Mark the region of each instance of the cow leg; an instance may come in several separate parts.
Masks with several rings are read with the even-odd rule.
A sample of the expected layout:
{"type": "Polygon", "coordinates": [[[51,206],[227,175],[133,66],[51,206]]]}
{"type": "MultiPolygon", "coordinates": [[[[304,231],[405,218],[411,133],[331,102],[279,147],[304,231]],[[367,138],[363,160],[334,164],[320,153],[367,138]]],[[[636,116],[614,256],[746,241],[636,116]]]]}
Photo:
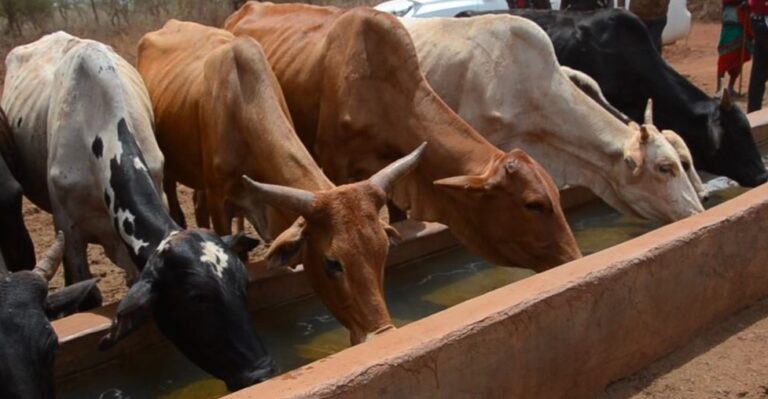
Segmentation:
{"type": "Polygon", "coordinates": [[[58,197],[58,190],[54,189],[55,185],[49,182],[49,187],[53,217],[56,231],[60,231],[64,233],[65,241],[65,248],[63,260],[65,284],[69,285],[92,278],[89,268],[87,256],[87,247],[88,243],[78,230],[75,223],[69,216],[58,197]]]}
{"type": "Polygon", "coordinates": [[[186,229],[187,227],[184,215],[178,200],[177,193],[176,181],[166,173],[163,179],[163,189],[166,195],[168,203],[170,215],[175,222],[179,224],[182,228],[186,229]]]}
{"type": "Polygon", "coordinates": [[[87,243],[80,234],[73,229],[61,228],[60,230],[64,232],[66,242],[63,260],[65,283],[66,286],[89,279],[93,277],[89,269],[87,257],[87,243]]]}
{"type": "Polygon", "coordinates": [[[35,264],[35,256],[33,243],[25,226],[22,214],[22,195],[21,188],[15,180],[7,179],[7,181],[0,181],[0,223],[3,229],[3,238],[0,242],[0,252],[4,258],[8,270],[12,272],[20,270],[31,270],[35,264]]]}
{"type": "Polygon", "coordinates": [[[130,256],[128,250],[122,242],[117,240],[110,243],[109,246],[105,246],[106,253],[109,259],[119,267],[125,271],[126,275],[125,277],[127,286],[132,286],[137,280],[139,275],[139,271],[130,256]]]}
{"type": "Polygon", "coordinates": [[[193,197],[194,209],[197,226],[203,228],[210,228],[210,217],[209,213],[207,196],[205,190],[194,190],[193,197]]]}
{"type": "Polygon", "coordinates": [[[219,235],[223,236],[232,234],[232,222],[233,214],[226,203],[225,196],[209,191],[207,192],[208,202],[208,209],[210,213],[214,231],[219,235]]]}
{"type": "Polygon", "coordinates": [[[236,219],[236,231],[237,233],[244,232],[245,230],[244,221],[244,217],[242,216],[238,216],[236,219]]]}

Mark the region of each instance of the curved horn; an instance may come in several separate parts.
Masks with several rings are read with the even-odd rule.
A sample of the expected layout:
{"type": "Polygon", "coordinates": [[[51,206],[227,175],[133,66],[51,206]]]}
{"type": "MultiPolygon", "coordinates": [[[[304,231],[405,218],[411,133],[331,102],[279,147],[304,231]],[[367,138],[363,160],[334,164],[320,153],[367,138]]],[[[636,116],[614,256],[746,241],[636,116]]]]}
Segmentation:
{"type": "Polygon", "coordinates": [[[315,194],[311,192],[299,189],[283,186],[261,183],[254,181],[247,176],[242,176],[246,191],[258,201],[279,208],[294,212],[303,216],[308,216],[311,212],[315,194]]]}
{"type": "Polygon", "coordinates": [[[644,118],[644,124],[653,124],[653,100],[649,98],[647,104],[645,111],[644,118]]]}
{"type": "Polygon", "coordinates": [[[415,168],[422,155],[427,143],[423,142],[420,146],[409,154],[392,163],[369,178],[369,181],[383,190],[384,192],[389,193],[394,183],[415,168]]]}
{"type": "Polygon", "coordinates": [[[720,105],[721,109],[726,110],[730,110],[733,106],[733,101],[730,94],[730,91],[724,88],[722,92],[720,103],[720,105]]]}
{"type": "Polygon", "coordinates": [[[33,272],[37,274],[47,281],[49,281],[55,274],[62,260],[64,254],[65,240],[63,232],[59,231],[56,236],[55,241],[47,250],[44,254],[42,259],[37,263],[33,270],[33,272]]]}

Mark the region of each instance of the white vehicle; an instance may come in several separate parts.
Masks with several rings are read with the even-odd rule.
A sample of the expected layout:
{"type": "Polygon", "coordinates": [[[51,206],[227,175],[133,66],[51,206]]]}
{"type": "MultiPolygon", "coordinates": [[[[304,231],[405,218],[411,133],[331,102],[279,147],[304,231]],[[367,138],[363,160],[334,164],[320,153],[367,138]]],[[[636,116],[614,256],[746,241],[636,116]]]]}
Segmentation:
{"type": "MultiPolygon", "coordinates": [[[[400,17],[452,17],[463,11],[489,11],[508,10],[507,0],[391,0],[378,4],[375,8],[381,11],[387,12],[400,17]]],[[[667,17],[667,24],[662,34],[662,44],[669,44],[686,37],[689,33],[691,22],[691,15],[686,5],[686,0],[670,0],[667,17]]],[[[560,0],[550,0],[553,9],[558,10],[560,6],[560,0]]],[[[626,0],[627,8],[631,0],[626,0]]]]}
{"type": "Polygon", "coordinates": [[[400,17],[452,17],[463,11],[489,11],[506,10],[508,7],[506,0],[420,0],[416,1],[412,0],[391,0],[378,4],[375,8],[381,11],[387,12],[400,17]]]}

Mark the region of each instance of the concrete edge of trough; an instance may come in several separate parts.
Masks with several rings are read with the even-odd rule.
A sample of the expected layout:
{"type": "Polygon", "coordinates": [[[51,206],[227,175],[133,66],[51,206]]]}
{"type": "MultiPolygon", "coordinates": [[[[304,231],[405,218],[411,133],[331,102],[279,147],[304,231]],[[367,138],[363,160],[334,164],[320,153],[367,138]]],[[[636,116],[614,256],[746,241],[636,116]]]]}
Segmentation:
{"type": "Polygon", "coordinates": [[[353,347],[250,388],[231,394],[226,398],[332,397],[336,398],[467,397],[574,398],[595,396],[610,382],[628,375],[685,343],[699,330],[768,295],[768,250],[759,250],[768,237],[768,185],[764,185],[696,216],[674,223],[622,244],[499,289],[413,323],[366,344],[353,347]]]}

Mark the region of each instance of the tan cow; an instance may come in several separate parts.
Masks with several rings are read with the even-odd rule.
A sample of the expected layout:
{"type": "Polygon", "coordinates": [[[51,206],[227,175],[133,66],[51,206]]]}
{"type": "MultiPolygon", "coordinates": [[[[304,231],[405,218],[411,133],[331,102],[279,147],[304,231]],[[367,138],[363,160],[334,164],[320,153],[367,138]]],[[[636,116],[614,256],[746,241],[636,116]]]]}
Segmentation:
{"type": "Polygon", "coordinates": [[[400,208],[409,210],[412,219],[443,222],[471,250],[495,263],[543,270],[579,257],[580,253],[560,207],[559,195],[551,179],[541,166],[522,151],[502,152],[489,143],[457,116],[434,92],[423,77],[413,45],[407,32],[393,16],[367,8],[341,9],[326,7],[249,2],[227,19],[225,27],[236,34],[251,36],[259,41],[282,87],[298,133],[328,176],[337,183],[359,180],[369,176],[386,163],[411,151],[424,141],[429,143],[415,172],[396,183],[393,199],[400,208]]]}
{"type": "Polygon", "coordinates": [[[609,204],[623,213],[664,222],[674,221],[701,212],[703,208],[674,148],[654,126],[622,123],[576,87],[560,69],[550,40],[544,31],[531,21],[508,15],[488,15],[470,18],[407,19],[403,21],[413,38],[426,78],[446,103],[489,140],[502,149],[521,148],[539,160],[559,185],[586,186],[609,204]]]}
{"type": "MultiPolygon", "coordinates": [[[[158,143],[166,154],[167,175],[193,188],[205,190],[215,229],[220,234],[229,234],[233,215],[244,214],[266,235],[279,235],[266,256],[272,266],[293,264],[301,256],[313,288],[335,316],[350,330],[352,344],[364,341],[368,335],[393,329],[383,296],[383,269],[389,246],[388,236],[394,238],[398,234],[378,217],[392,183],[415,166],[421,150],[379,172],[368,181],[336,187],[328,180],[295,134],[280,88],[257,42],[247,37],[235,38],[230,32],[193,23],[170,20],[162,29],[144,35],[139,45],[138,68],[146,83],[154,107],[158,143]],[[261,206],[263,202],[288,212],[274,212],[265,226],[261,206]],[[242,182],[242,174],[266,183],[242,182]],[[304,216],[291,226],[297,215],[304,216]]],[[[175,183],[166,187],[175,191],[175,183]]]]}

